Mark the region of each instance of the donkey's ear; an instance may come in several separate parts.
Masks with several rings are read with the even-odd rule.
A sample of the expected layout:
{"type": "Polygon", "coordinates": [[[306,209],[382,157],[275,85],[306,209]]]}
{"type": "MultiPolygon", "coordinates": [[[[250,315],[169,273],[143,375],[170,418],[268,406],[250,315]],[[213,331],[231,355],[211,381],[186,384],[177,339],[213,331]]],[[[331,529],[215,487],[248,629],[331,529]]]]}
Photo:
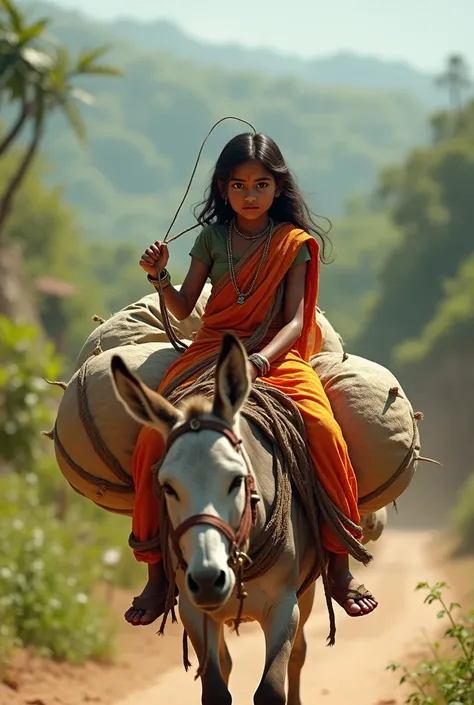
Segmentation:
{"type": "Polygon", "coordinates": [[[146,386],[135,374],[131,372],[120,356],[114,355],[111,361],[111,368],[114,390],[117,397],[130,415],[142,424],[154,427],[166,438],[171,429],[182,417],[181,413],[172,405],[160,395],[146,386]]]}
{"type": "Polygon", "coordinates": [[[251,382],[248,369],[247,356],[245,349],[239,340],[233,334],[225,333],[222,339],[221,348],[216,367],[215,380],[215,389],[213,407],[213,414],[221,418],[230,425],[234,423],[236,414],[238,413],[248,397],[251,387],[251,382]]]}

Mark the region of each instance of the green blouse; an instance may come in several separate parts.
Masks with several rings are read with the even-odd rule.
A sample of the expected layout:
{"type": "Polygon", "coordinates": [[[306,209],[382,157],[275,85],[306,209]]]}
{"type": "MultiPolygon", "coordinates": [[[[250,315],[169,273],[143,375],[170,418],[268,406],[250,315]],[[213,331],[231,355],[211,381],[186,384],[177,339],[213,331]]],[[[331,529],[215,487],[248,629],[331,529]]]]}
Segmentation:
{"type": "MultiPolygon", "coordinates": [[[[215,285],[218,280],[228,272],[227,240],[228,232],[226,225],[210,225],[203,228],[203,229],[197,237],[194,245],[190,253],[190,255],[205,263],[209,268],[209,277],[213,286],[215,285]]],[[[311,256],[308,246],[303,244],[296,256],[290,268],[309,261],[311,256]]],[[[240,262],[241,257],[233,255],[233,259],[234,263],[240,262]]]]}

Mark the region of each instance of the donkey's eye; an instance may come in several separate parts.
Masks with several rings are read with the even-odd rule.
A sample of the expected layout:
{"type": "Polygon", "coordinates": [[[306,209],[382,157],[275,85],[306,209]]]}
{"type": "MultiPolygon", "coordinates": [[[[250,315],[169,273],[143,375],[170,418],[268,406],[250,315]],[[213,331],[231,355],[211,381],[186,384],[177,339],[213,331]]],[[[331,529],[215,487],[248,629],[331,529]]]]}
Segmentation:
{"type": "Polygon", "coordinates": [[[235,490],[236,490],[240,489],[244,481],[244,476],[238,476],[233,479],[229,489],[229,494],[230,494],[235,490]]]}
{"type": "Polygon", "coordinates": [[[177,493],[169,484],[165,484],[164,486],[163,484],[163,490],[167,496],[172,497],[175,499],[179,499],[177,493]]]}

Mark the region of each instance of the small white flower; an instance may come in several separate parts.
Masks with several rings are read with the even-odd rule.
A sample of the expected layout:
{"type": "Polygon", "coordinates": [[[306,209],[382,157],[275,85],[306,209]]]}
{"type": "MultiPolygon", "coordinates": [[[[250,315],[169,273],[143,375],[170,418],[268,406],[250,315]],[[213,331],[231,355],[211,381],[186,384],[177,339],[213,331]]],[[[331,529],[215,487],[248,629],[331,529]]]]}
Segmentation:
{"type": "Polygon", "coordinates": [[[38,399],[38,395],[34,393],[31,392],[26,394],[24,399],[26,406],[31,407],[35,406],[36,403],[37,405],[38,399]]]}
{"type": "Polygon", "coordinates": [[[44,569],[45,565],[43,560],[41,559],[35,559],[31,564],[31,569],[36,572],[40,572],[44,569]]]}
{"type": "Polygon", "coordinates": [[[5,567],[1,567],[3,568],[0,568],[0,578],[5,579],[5,580],[11,578],[12,576],[12,572],[9,568],[5,567]]]}
{"type": "Polygon", "coordinates": [[[59,599],[55,597],[51,597],[48,602],[49,606],[53,609],[57,609],[61,608],[62,604],[60,600],[59,599]]]}
{"type": "Polygon", "coordinates": [[[86,604],[88,601],[88,597],[85,593],[81,592],[76,595],[76,599],[79,604],[86,604]]]}
{"type": "Polygon", "coordinates": [[[37,548],[41,548],[44,544],[44,532],[41,528],[37,527],[33,530],[33,539],[34,547],[37,548]]]}
{"type": "Polygon", "coordinates": [[[18,518],[17,518],[13,520],[12,524],[12,528],[16,530],[20,531],[24,528],[24,524],[22,520],[18,518]]]}
{"type": "Polygon", "coordinates": [[[108,566],[112,566],[116,565],[120,562],[122,553],[120,548],[115,547],[105,550],[102,554],[102,561],[104,565],[108,566]]]}

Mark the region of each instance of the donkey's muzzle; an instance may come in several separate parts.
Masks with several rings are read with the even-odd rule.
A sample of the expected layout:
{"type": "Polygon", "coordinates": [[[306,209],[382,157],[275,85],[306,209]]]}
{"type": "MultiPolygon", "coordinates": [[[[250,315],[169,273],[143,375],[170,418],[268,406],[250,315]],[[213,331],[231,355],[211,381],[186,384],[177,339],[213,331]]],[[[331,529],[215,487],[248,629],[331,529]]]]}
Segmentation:
{"type": "Polygon", "coordinates": [[[234,586],[234,582],[231,578],[232,571],[228,570],[223,570],[219,565],[206,565],[192,571],[188,569],[186,577],[187,588],[191,601],[199,608],[209,610],[216,609],[222,606],[229,598],[234,586]]]}

